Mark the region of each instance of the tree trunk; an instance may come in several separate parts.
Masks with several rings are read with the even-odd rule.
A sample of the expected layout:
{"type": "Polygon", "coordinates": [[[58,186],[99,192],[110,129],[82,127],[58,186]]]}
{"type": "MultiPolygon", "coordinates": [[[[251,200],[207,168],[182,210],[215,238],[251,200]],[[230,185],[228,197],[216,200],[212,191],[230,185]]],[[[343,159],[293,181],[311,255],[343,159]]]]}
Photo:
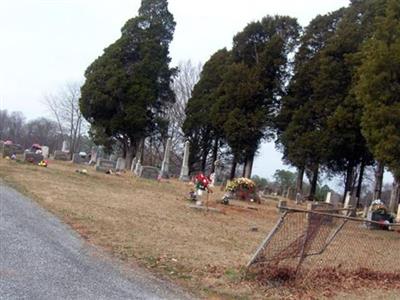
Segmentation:
{"type": "Polygon", "coordinates": [[[357,200],[356,205],[356,209],[358,206],[360,201],[361,195],[362,184],[364,175],[365,167],[365,163],[363,159],[360,166],[360,169],[359,173],[358,182],[356,196],[357,200]]]}
{"type": "Polygon", "coordinates": [[[384,165],[383,163],[378,161],[377,166],[375,170],[375,179],[374,196],[373,200],[380,199],[381,199],[382,193],[383,180],[384,172],[384,165]]]}
{"type": "Polygon", "coordinates": [[[303,167],[302,167],[298,168],[298,170],[296,184],[296,195],[298,192],[301,196],[303,192],[303,180],[305,168],[303,167]]]}
{"type": "Polygon", "coordinates": [[[254,158],[254,154],[250,154],[246,159],[246,162],[244,170],[244,177],[250,179],[252,174],[252,170],[254,158]]]}
{"type": "Polygon", "coordinates": [[[315,197],[316,190],[318,181],[319,171],[319,164],[316,164],[316,165],[313,170],[313,175],[311,183],[310,190],[308,198],[310,201],[314,201],[315,197]]]}
{"type": "Polygon", "coordinates": [[[232,165],[230,173],[230,180],[233,180],[235,177],[236,170],[237,164],[237,160],[235,155],[233,158],[232,165]]]}
{"type": "Polygon", "coordinates": [[[395,179],[393,183],[393,188],[391,194],[389,206],[389,211],[396,214],[397,213],[397,209],[400,202],[400,178],[396,178],[395,176],[395,179]]]}
{"type": "Polygon", "coordinates": [[[345,181],[344,194],[342,200],[342,204],[343,202],[344,204],[347,193],[349,190],[352,195],[353,178],[354,174],[354,167],[353,163],[350,163],[348,167],[347,166],[346,177],[345,181]]]}
{"type": "Polygon", "coordinates": [[[217,161],[218,157],[219,141],[218,137],[217,139],[216,137],[213,149],[212,157],[211,172],[212,173],[216,172],[215,171],[215,162],[217,161]]]}
{"type": "Polygon", "coordinates": [[[140,154],[141,154],[140,160],[141,160],[143,166],[144,160],[145,154],[144,156],[145,148],[145,138],[142,138],[141,143],[141,150],[140,154]]]}

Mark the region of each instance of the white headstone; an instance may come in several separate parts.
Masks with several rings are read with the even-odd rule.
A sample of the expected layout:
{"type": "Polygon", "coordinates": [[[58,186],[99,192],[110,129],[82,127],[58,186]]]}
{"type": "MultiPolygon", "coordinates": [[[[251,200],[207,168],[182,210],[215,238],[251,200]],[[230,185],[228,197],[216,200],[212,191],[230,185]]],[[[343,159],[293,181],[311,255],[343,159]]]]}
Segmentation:
{"type": "Polygon", "coordinates": [[[61,151],[64,152],[69,152],[68,142],[67,141],[63,141],[62,147],[61,151]]]}
{"type": "Polygon", "coordinates": [[[188,181],[190,180],[189,175],[189,150],[190,144],[188,140],[185,144],[183,160],[183,162],[180,175],[180,180],[183,181],[188,181]]]}
{"type": "Polygon", "coordinates": [[[126,164],[126,160],[123,158],[118,158],[117,161],[116,166],[116,170],[119,171],[125,170],[126,164]]]}
{"type": "Polygon", "coordinates": [[[168,138],[167,143],[165,148],[164,157],[161,168],[160,174],[162,178],[169,178],[169,166],[170,154],[172,143],[172,142],[171,138],[168,138]]]}
{"type": "Polygon", "coordinates": [[[49,158],[49,147],[47,146],[43,146],[41,147],[42,149],[42,154],[44,158],[45,159],[49,158]]]}
{"type": "Polygon", "coordinates": [[[216,160],[214,164],[215,168],[215,181],[214,185],[221,185],[223,181],[222,168],[222,162],[221,164],[220,160],[216,160]]]}
{"type": "Polygon", "coordinates": [[[397,213],[396,222],[399,223],[400,223],[400,204],[399,204],[397,213]]]}
{"type": "Polygon", "coordinates": [[[344,206],[344,208],[349,208],[349,207],[351,203],[351,196],[350,192],[347,192],[346,195],[344,206]]]}
{"type": "Polygon", "coordinates": [[[325,202],[331,204],[331,200],[332,194],[331,192],[328,192],[326,196],[326,198],[325,202]]]}
{"type": "Polygon", "coordinates": [[[135,157],[132,161],[131,168],[131,172],[134,173],[135,172],[135,168],[137,163],[137,158],[135,157]]]}
{"type": "Polygon", "coordinates": [[[141,164],[141,163],[140,159],[139,159],[135,167],[135,175],[140,176],[142,167],[141,164]]]}

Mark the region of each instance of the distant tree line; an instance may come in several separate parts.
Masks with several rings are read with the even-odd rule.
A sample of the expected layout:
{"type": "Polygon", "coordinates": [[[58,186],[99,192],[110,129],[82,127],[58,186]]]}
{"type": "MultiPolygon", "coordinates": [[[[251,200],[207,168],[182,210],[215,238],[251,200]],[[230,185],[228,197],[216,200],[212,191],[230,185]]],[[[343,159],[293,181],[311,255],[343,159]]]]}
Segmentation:
{"type": "Polygon", "coordinates": [[[89,151],[93,143],[87,134],[87,124],[82,115],[79,108],[80,86],[78,83],[67,83],[55,93],[47,95],[44,100],[45,107],[46,106],[51,118],[42,117],[32,120],[27,121],[24,115],[20,112],[9,112],[6,110],[0,110],[0,140],[6,141],[9,140],[16,144],[20,144],[24,148],[29,148],[33,144],[45,145],[49,147],[51,151],[57,150],[61,150],[63,141],[67,141],[69,148],[71,154],[81,151],[89,151]]]}

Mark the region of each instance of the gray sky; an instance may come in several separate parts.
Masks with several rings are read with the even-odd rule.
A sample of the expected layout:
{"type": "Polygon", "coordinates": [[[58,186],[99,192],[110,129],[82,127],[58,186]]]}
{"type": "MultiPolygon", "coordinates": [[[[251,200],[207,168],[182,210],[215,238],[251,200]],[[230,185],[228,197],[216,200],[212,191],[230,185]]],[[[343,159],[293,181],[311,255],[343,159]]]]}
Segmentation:
{"type": "MultiPolygon", "coordinates": [[[[91,62],[102,53],[103,49],[117,39],[120,35],[120,29],[129,18],[136,16],[141,0],[0,0],[0,108],[12,111],[22,111],[26,117],[30,119],[47,115],[46,109],[42,103],[43,95],[57,91],[60,86],[69,81],[82,81],[84,71],[91,62]]],[[[298,18],[300,24],[305,25],[316,15],[326,13],[347,5],[350,0],[182,0],[169,0],[170,10],[174,15],[177,24],[174,40],[171,46],[171,53],[173,64],[190,59],[194,62],[204,62],[218,49],[231,46],[232,37],[248,23],[268,15],[282,14],[298,18]]],[[[281,154],[275,151],[273,144],[263,144],[255,163],[254,174],[270,177],[277,168],[282,168],[281,154]]]]}

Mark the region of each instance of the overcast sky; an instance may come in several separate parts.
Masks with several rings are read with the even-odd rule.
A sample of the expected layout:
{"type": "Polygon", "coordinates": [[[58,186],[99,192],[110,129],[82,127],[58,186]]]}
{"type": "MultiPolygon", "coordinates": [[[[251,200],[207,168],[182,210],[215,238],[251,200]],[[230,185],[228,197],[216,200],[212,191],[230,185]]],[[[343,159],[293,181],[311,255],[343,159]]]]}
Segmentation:
{"type": "MultiPolygon", "coordinates": [[[[12,111],[22,111],[28,119],[49,115],[42,103],[43,95],[54,92],[67,81],[83,81],[83,74],[88,65],[101,54],[104,48],[120,37],[120,29],[129,18],[136,16],[141,0],[0,0],[0,108],[12,111]]],[[[173,64],[190,59],[194,62],[204,62],[218,49],[231,46],[232,37],[248,23],[261,18],[266,15],[287,15],[298,18],[301,25],[305,26],[316,15],[326,13],[347,5],[350,0],[170,0],[170,10],[174,15],[177,25],[173,43],[171,45],[171,53],[173,64]]],[[[273,144],[263,144],[255,163],[254,174],[270,177],[277,168],[282,168],[281,154],[275,151],[273,144]]]]}

